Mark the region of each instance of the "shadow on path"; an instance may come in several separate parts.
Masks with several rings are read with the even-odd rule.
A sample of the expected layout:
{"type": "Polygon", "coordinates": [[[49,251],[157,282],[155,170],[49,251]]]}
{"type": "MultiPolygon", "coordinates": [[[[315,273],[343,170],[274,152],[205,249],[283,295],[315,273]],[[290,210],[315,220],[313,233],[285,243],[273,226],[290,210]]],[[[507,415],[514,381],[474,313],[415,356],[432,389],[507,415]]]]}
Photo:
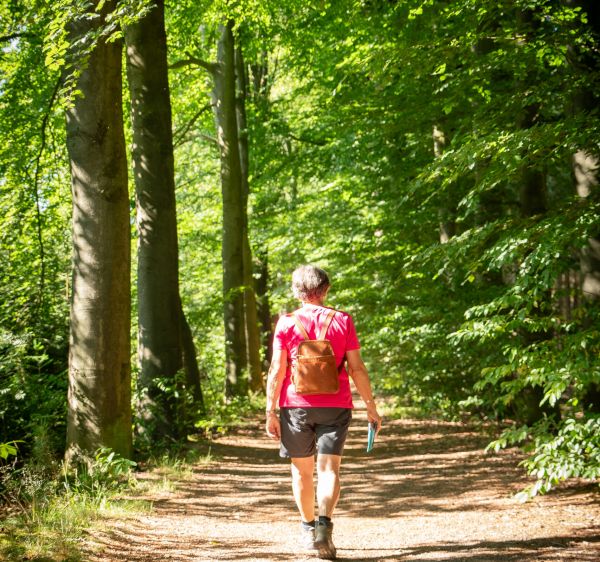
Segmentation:
{"type": "MultiPolygon", "coordinates": [[[[574,484],[524,505],[516,503],[511,495],[528,483],[517,466],[519,456],[510,450],[497,455],[482,452],[489,439],[466,424],[407,420],[386,423],[372,454],[365,454],[366,428],[363,412],[357,410],[348,440],[342,468],[342,496],[336,512],[335,537],[340,561],[444,560],[487,561],[570,560],[583,562],[600,560],[599,507],[594,487],[574,484]]],[[[290,489],[288,461],[279,458],[277,445],[264,437],[260,421],[254,426],[215,440],[209,447],[215,462],[195,467],[192,477],[179,482],[176,492],[153,498],[154,513],[134,520],[115,522],[110,531],[93,539],[102,554],[90,555],[93,560],[137,561],[156,560],[190,561],[211,560],[311,560],[298,552],[295,542],[298,520],[290,489]]]]}

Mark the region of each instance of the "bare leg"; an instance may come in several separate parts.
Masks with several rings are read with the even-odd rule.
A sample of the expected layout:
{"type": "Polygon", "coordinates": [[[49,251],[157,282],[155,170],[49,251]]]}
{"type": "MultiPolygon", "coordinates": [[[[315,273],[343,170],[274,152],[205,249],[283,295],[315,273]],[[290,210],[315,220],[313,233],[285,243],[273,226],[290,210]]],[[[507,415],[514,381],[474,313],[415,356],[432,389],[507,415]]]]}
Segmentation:
{"type": "Polygon", "coordinates": [[[302,458],[291,458],[292,487],[295,500],[303,521],[310,522],[314,520],[315,510],[315,490],[313,478],[314,468],[314,456],[302,458]]]}
{"type": "Polygon", "coordinates": [[[331,518],[335,507],[338,501],[340,493],[340,479],[339,475],[342,456],[329,454],[319,454],[317,457],[317,471],[318,475],[317,494],[318,509],[319,515],[331,518]]]}

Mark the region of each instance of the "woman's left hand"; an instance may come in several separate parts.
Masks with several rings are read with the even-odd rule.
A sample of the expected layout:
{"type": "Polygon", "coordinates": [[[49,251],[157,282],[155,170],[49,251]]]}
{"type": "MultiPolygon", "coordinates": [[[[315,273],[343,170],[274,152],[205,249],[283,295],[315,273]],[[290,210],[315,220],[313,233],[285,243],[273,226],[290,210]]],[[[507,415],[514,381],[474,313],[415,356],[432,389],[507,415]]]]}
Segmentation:
{"type": "Polygon", "coordinates": [[[280,425],[280,421],[275,413],[268,413],[266,420],[266,432],[269,437],[274,440],[279,440],[281,434],[280,425]]]}

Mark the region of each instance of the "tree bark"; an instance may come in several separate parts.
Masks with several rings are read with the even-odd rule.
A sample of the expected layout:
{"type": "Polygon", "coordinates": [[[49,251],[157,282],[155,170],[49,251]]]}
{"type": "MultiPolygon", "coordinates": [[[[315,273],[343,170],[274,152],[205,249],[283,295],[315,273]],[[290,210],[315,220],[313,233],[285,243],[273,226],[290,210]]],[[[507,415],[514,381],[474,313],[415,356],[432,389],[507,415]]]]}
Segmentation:
{"type": "Polygon", "coordinates": [[[258,275],[255,285],[257,300],[257,307],[261,330],[261,344],[263,348],[263,368],[266,373],[271,362],[272,356],[273,325],[269,300],[268,295],[269,275],[268,264],[268,255],[266,250],[258,255],[258,275]]]}
{"type": "MultiPolygon", "coordinates": [[[[586,246],[580,250],[581,290],[584,298],[594,300],[600,298],[600,234],[589,238],[586,246]]],[[[598,173],[599,163],[598,158],[583,150],[579,150],[573,156],[573,170],[574,186],[577,194],[583,199],[587,198],[593,189],[598,189],[598,173]]]]}
{"type": "Polygon", "coordinates": [[[179,292],[178,249],[171,106],[168,80],[167,43],[164,22],[164,0],[158,0],[148,14],[127,28],[125,35],[127,47],[127,70],[131,99],[131,111],[133,135],[133,167],[136,192],[137,225],[139,234],[137,275],[138,293],[138,353],[140,368],[138,386],[141,396],[139,405],[142,422],[139,429],[152,441],[164,437],[179,438],[185,431],[186,422],[180,402],[185,400],[185,388],[179,388],[178,399],[162,390],[164,383],[171,388],[183,386],[183,381],[177,379],[177,372],[184,367],[197,397],[199,382],[195,353],[190,348],[190,341],[186,337],[187,351],[184,362],[184,331],[187,326],[182,307],[179,292]]]}
{"type": "MultiPolygon", "coordinates": [[[[526,162],[521,169],[521,179],[519,187],[519,193],[520,213],[522,217],[530,217],[535,215],[544,214],[547,210],[547,197],[546,172],[530,162],[526,162]]],[[[524,36],[529,40],[531,34],[539,25],[535,18],[535,9],[517,9],[517,27],[524,36]]],[[[529,129],[538,123],[539,115],[539,103],[532,103],[523,107],[518,117],[516,125],[518,129],[529,129]]],[[[530,77],[528,73],[522,83],[516,84],[521,91],[526,91],[529,87],[529,80],[535,81],[536,77],[530,77]]],[[[528,156],[525,151],[524,156],[528,156]]]]}
{"type": "MultiPolygon", "coordinates": [[[[456,229],[455,213],[451,207],[449,194],[446,194],[443,198],[443,204],[438,208],[439,224],[439,235],[440,243],[445,244],[455,235],[456,229]]],[[[432,135],[434,155],[435,158],[440,158],[445,150],[447,139],[443,130],[434,124],[432,135]]]]}
{"type": "MultiPolygon", "coordinates": [[[[531,163],[525,163],[521,170],[521,178],[519,188],[519,198],[521,217],[528,217],[543,214],[547,211],[547,195],[546,172],[531,163]]],[[[539,107],[534,104],[524,108],[517,122],[517,127],[521,129],[528,129],[536,124],[539,107]]]]}
{"type": "MultiPolygon", "coordinates": [[[[522,167],[519,188],[519,196],[520,214],[522,218],[527,218],[545,214],[547,210],[547,191],[546,170],[532,162],[526,161],[522,167]]],[[[545,416],[560,419],[560,412],[558,405],[552,406],[547,402],[543,403],[544,389],[540,386],[526,386],[515,400],[514,404],[516,408],[515,417],[528,425],[534,424],[545,416]]],[[[536,102],[523,107],[517,118],[516,126],[520,129],[529,129],[538,123],[539,115],[539,106],[536,102]]],[[[528,9],[518,9],[517,14],[517,23],[526,38],[539,25],[534,18],[534,10],[528,9]]],[[[546,339],[552,336],[546,332],[534,333],[522,331],[523,338],[530,343],[546,339]]],[[[517,84],[520,91],[527,91],[530,78],[526,76],[525,81],[517,84]]],[[[552,301],[551,291],[547,292],[547,300],[552,301]]],[[[528,152],[524,151],[523,156],[527,158],[528,152]]]]}
{"type": "MultiPolygon", "coordinates": [[[[77,88],[81,93],[66,113],[66,133],[72,180],[73,204],[73,273],[70,321],[69,378],[66,457],[67,461],[90,458],[98,447],[109,447],[126,458],[132,454],[130,369],[130,235],[126,153],[122,120],[121,67],[122,42],[118,40],[108,43],[100,39],[90,55],[77,81],[77,88]]],[[[98,18],[82,17],[69,24],[68,32],[72,46],[85,34],[104,24],[107,14],[115,10],[115,0],[105,2],[98,18]]],[[[90,12],[100,3],[93,1],[90,12]]]]}
{"type": "Polygon", "coordinates": [[[180,316],[182,340],[183,363],[186,376],[186,383],[187,387],[192,393],[194,403],[200,412],[205,412],[205,408],[201,384],[201,376],[196,355],[196,350],[191,329],[183,312],[180,316]]]}
{"type": "Polygon", "coordinates": [[[238,141],[238,127],[236,113],[234,43],[231,23],[220,26],[220,35],[217,51],[217,64],[214,71],[213,106],[215,110],[217,137],[221,158],[221,178],[223,209],[222,248],[225,339],[226,384],[225,389],[227,397],[246,393],[247,383],[245,376],[247,361],[244,314],[244,243],[243,239],[244,221],[242,185],[242,174],[238,141]]]}
{"type": "MultiPolygon", "coordinates": [[[[580,251],[581,287],[584,298],[594,300],[600,298],[600,231],[588,239],[588,244],[580,251]]],[[[583,201],[594,191],[598,188],[600,163],[598,157],[582,147],[572,155],[572,166],[573,184],[575,192],[583,201]]],[[[581,53],[577,47],[569,46],[569,59],[573,68],[581,75],[592,77],[600,71],[600,57],[595,53],[581,53]]],[[[570,111],[571,115],[579,115],[588,113],[596,110],[600,101],[600,97],[592,86],[586,87],[582,86],[572,97],[570,111]]],[[[588,24],[597,41],[600,39],[600,6],[596,0],[567,0],[568,5],[581,8],[586,14],[588,24]]]]}
{"type": "MultiPolygon", "coordinates": [[[[476,225],[483,225],[503,217],[504,213],[504,203],[502,195],[497,187],[485,190],[480,193],[475,219],[476,225]]],[[[493,28],[485,31],[485,35],[480,36],[474,46],[474,51],[477,56],[484,57],[497,49],[497,45],[496,40],[486,35],[490,33],[495,34],[497,30],[495,25],[493,28]]],[[[476,186],[480,184],[485,170],[489,164],[488,159],[478,159],[475,164],[474,177],[474,181],[476,186]]],[[[484,30],[483,21],[478,32],[483,34],[484,30]]],[[[488,274],[488,278],[493,277],[488,274]]],[[[503,282],[499,278],[498,281],[503,282]]]]}
{"type": "MultiPolygon", "coordinates": [[[[267,372],[272,358],[273,321],[271,313],[268,295],[269,278],[268,255],[266,248],[258,249],[256,259],[256,278],[253,284],[255,292],[257,312],[260,329],[259,335],[263,353],[263,372],[267,372]]],[[[268,53],[264,48],[260,53],[258,61],[247,66],[250,77],[246,82],[252,90],[251,94],[256,111],[265,119],[269,114],[270,79],[268,68],[268,53]]],[[[295,171],[293,168],[290,180],[292,193],[292,209],[296,205],[297,193],[297,180],[295,171]]],[[[293,148],[290,138],[285,138],[284,147],[291,161],[293,154],[293,148]]]]}
{"type": "Polygon", "coordinates": [[[256,298],[253,273],[253,261],[249,238],[248,209],[249,185],[249,161],[248,134],[246,113],[247,83],[245,68],[241,47],[238,45],[235,50],[236,82],[237,86],[236,109],[236,116],[238,127],[238,145],[240,157],[242,204],[243,232],[243,264],[245,325],[250,385],[252,391],[264,391],[264,386],[260,354],[260,336],[258,322],[256,298]]]}

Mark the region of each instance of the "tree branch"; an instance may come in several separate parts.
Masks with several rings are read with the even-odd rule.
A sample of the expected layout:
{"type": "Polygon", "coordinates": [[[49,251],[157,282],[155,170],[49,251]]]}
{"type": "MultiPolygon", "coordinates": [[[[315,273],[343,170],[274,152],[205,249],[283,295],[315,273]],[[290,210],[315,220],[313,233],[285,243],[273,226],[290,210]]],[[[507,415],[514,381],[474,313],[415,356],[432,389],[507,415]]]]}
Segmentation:
{"type": "Polygon", "coordinates": [[[3,36],[0,36],[0,43],[4,43],[12,40],[13,39],[19,38],[23,37],[32,39],[36,38],[36,35],[32,33],[26,32],[18,32],[20,33],[15,33],[3,36]]]}
{"type": "Polygon", "coordinates": [[[205,134],[201,134],[200,137],[203,138],[203,139],[215,144],[218,145],[218,141],[216,137],[212,137],[212,136],[205,134]]]}
{"type": "Polygon", "coordinates": [[[330,141],[325,141],[309,139],[304,137],[298,137],[290,133],[288,137],[296,141],[305,143],[319,146],[323,146],[327,145],[330,141]]]}
{"type": "Polygon", "coordinates": [[[180,60],[168,66],[169,69],[176,69],[192,65],[201,67],[214,74],[219,66],[215,63],[208,62],[193,56],[189,53],[185,54],[190,58],[180,60]]]}
{"type": "Polygon", "coordinates": [[[174,132],[173,136],[174,138],[173,144],[174,148],[178,147],[182,144],[186,134],[192,127],[203,113],[212,108],[212,104],[209,103],[203,107],[192,117],[188,123],[179,130],[174,132]]]}

